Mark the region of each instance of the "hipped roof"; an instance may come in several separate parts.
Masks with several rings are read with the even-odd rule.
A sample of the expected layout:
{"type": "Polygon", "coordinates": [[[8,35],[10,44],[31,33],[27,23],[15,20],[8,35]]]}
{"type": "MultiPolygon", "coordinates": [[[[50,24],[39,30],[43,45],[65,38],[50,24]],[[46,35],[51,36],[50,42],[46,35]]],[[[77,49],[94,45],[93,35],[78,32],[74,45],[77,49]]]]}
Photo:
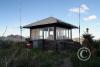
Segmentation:
{"type": "Polygon", "coordinates": [[[73,25],[58,19],[53,17],[49,17],[45,19],[43,19],[41,20],[27,25],[22,28],[36,28],[43,27],[47,27],[55,25],[57,27],[70,28],[70,29],[75,28],[79,28],[77,26],[73,25]]]}

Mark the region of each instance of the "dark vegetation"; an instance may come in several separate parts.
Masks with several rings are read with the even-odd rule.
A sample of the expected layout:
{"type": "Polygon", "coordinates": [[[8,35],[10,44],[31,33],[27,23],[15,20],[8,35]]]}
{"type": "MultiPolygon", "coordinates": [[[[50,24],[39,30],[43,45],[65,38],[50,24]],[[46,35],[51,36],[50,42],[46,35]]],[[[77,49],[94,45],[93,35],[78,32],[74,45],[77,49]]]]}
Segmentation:
{"type": "Polygon", "coordinates": [[[89,60],[85,61],[83,61],[79,60],[76,53],[74,53],[71,58],[71,59],[73,66],[74,67],[100,67],[100,57],[92,56],[91,57],[89,60]]]}
{"type": "Polygon", "coordinates": [[[0,67],[59,67],[63,64],[63,60],[69,56],[69,54],[65,52],[66,53],[58,53],[54,51],[49,50],[47,51],[48,50],[36,49],[31,49],[25,48],[25,44],[27,43],[23,42],[18,42],[8,41],[0,40],[0,67]]]}
{"type": "Polygon", "coordinates": [[[93,36],[90,34],[83,34],[83,39],[84,37],[83,44],[82,45],[89,48],[91,52],[92,55],[91,56],[89,60],[85,61],[80,61],[77,56],[77,52],[76,52],[71,56],[71,60],[73,65],[73,67],[100,67],[100,40],[93,40],[93,36]]]}
{"type": "Polygon", "coordinates": [[[73,67],[100,67],[100,40],[95,40],[91,39],[94,37],[92,35],[88,34],[89,35],[85,34],[82,36],[84,37],[83,46],[85,46],[89,48],[90,48],[92,54],[91,58],[87,61],[80,61],[77,57],[76,52],[77,54],[77,50],[72,50],[74,51],[69,50],[69,51],[67,50],[62,52],[58,52],[51,50],[35,49],[30,49],[26,48],[25,44],[27,43],[25,42],[17,42],[6,40],[0,40],[0,67],[61,67],[64,63],[64,59],[69,58],[67,57],[71,57],[71,62],[72,60],[73,67]]]}

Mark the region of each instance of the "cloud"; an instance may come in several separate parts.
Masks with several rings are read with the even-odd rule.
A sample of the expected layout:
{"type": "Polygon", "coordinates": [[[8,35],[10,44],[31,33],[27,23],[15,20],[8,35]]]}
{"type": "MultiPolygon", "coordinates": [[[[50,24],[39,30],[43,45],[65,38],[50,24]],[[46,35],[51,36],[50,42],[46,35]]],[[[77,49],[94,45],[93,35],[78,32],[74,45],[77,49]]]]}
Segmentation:
{"type": "MultiPolygon", "coordinates": [[[[88,6],[84,4],[83,4],[81,5],[80,6],[80,13],[84,13],[89,10],[88,6]]],[[[68,10],[71,12],[78,13],[79,13],[79,7],[75,7],[68,10]]]]}
{"type": "Polygon", "coordinates": [[[92,16],[88,16],[83,19],[86,21],[90,21],[98,19],[97,18],[97,16],[95,15],[90,15],[92,16]]]}

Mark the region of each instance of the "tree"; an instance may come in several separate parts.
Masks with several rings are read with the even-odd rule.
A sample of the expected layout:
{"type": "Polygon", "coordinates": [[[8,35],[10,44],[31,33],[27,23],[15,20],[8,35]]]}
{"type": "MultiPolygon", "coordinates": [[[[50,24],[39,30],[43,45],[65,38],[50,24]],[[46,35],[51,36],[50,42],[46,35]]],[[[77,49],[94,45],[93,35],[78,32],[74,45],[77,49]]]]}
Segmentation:
{"type": "Polygon", "coordinates": [[[86,32],[87,33],[83,34],[84,41],[83,39],[82,45],[91,49],[92,47],[93,49],[92,45],[93,47],[93,38],[95,37],[90,34],[89,33],[89,28],[86,28],[86,32]]]}

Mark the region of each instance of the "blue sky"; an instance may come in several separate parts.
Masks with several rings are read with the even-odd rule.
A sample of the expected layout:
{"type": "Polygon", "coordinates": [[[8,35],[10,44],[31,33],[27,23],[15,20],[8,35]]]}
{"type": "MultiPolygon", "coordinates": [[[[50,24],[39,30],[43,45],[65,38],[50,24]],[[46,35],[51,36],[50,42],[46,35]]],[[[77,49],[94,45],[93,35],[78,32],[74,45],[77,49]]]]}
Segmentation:
{"type": "MultiPolygon", "coordinates": [[[[100,24],[100,15],[99,11],[100,12],[99,8],[100,4],[100,1],[98,0],[0,0],[0,26],[1,24],[0,29],[0,35],[1,37],[4,31],[6,26],[7,26],[7,30],[5,34],[5,36],[12,34],[20,34],[19,27],[20,23],[19,16],[19,8],[21,7],[22,12],[21,13],[22,21],[22,25],[25,25],[41,19],[48,18],[46,17],[52,16],[67,22],[78,26],[79,19],[78,16],[79,12],[78,11],[79,6],[82,7],[81,10],[81,33],[82,35],[87,27],[90,28],[90,33],[94,35],[96,39],[97,38],[100,38],[99,34],[100,34],[99,28],[100,24]]],[[[29,36],[29,30],[23,29],[23,35],[25,36],[29,36]]],[[[74,30],[73,33],[73,37],[78,37],[78,30],[74,30]]]]}

